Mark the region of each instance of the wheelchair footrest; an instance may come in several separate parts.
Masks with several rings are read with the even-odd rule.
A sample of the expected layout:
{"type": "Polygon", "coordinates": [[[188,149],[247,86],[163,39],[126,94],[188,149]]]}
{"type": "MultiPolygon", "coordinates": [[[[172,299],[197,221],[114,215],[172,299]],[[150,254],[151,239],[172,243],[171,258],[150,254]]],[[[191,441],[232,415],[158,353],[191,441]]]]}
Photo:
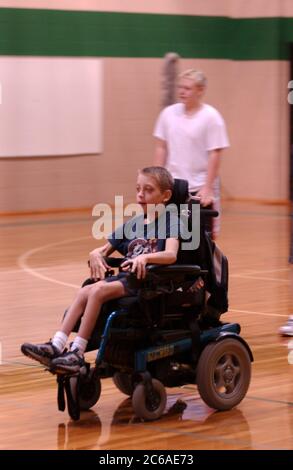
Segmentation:
{"type": "Polygon", "coordinates": [[[80,416],[80,411],[78,395],[78,386],[79,376],[72,376],[58,375],[57,378],[58,390],[57,397],[58,409],[61,411],[65,411],[67,401],[67,406],[70,417],[74,420],[78,420],[80,416]],[[71,383],[72,379],[76,382],[73,384],[71,383]],[[65,400],[65,394],[66,396],[66,403],[65,400]]]}

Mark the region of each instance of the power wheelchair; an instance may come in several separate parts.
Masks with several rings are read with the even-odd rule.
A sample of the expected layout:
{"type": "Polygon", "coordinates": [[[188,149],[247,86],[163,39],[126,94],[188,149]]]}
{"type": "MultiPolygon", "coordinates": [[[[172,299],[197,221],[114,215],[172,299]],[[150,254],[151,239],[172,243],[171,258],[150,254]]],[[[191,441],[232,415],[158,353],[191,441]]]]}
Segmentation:
{"type": "MultiPolygon", "coordinates": [[[[98,350],[94,367],[88,363],[75,375],[57,375],[59,410],[64,411],[67,406],[70,417],[74,420],[79,420],[81,410],[89,410],[100,399],[102,378],[112,377],[117,388],[132,399],[132,406],[137,417],[150,421],[160,418],[165,410],[167,398],[165,387],[173,387],[185,384],[197,384],[200,396],[207,405],[218,410],[228,410],[239,404],[246,394],[250,383],[253,355],[248,345],[240,335],[240,325],[236,323],[221,323],[219,317],[228,310],[228,261],[219,251],[207,232],[204,221],[206,216],[217,216],[217,212],[201,209],[200,242],[198,249],[192,251],[180,251],[176,265],[148,265],[146,278],[139,282],[133,273],[128,282],[138,289],[138,295],[108,302],[103,307],[86,351],[98,350]],[[200,276],[204,281],[204,286],[194,292],[191,287],[200,276]]],[[[179,206],[188,200],[188,182],[176,179],[171,203],[179,206]]],[[[107,264],[116,269],[121,263],[122,258],[107,258],[107,264]]],[[[189,208],[198,202],[189,198],[189,208]]],[[[82,286],[94,282],[88,278],[82,286]]],[[[73,331],[78,331],[78,323],[73,331]]]]}

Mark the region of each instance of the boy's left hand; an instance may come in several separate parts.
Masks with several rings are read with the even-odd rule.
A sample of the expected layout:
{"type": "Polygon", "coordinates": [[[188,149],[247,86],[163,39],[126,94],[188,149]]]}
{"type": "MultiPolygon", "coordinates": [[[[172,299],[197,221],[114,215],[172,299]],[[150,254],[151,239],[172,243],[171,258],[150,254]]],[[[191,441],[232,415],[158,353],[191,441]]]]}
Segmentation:
{"type": "Polygon", "coordinates": [[[127,259],[127,260],[121,263],[120,268],[123,269],[121,270],[126,272],[128,271],[130,272],[132,267],[133,261],[131,259],[127,259]]]}
{"type": "Polygon", "coordinates": [[[130,259],[125,261],[121,264],[121,268],[125,271],[136,272],[137,278],[138,279],[144,279],[146,275],[147,256],[142,254],[133,259],[130,259]]]}

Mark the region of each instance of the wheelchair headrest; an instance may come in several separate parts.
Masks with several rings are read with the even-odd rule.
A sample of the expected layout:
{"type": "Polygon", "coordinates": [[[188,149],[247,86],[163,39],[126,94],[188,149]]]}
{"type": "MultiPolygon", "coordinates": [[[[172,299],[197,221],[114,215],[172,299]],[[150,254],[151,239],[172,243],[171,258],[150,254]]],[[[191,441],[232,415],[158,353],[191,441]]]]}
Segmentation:
{"type": "Polygon", "coordinates": [[[179,179],[174,179],[174,184],[171,198],[168,203],[169,204],[175,204],[176,206],[180,206],[180,204],[183,204],[188,200],[189,194],[188,188],[189,189],[187,180],[179,179]]]}

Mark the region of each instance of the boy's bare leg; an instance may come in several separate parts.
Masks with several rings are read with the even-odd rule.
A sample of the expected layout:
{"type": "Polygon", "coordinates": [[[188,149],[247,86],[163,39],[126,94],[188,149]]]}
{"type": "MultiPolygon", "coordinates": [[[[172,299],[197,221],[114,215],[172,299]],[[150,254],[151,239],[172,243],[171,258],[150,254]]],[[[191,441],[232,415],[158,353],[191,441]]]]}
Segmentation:
{"type": "Polygon", "coordinates": [[[68,310],[64,319],[60,330],[69,336],[77,322],[83,314],[82,321],[78,334],[78,335],[84,338],[88,339],[96,323],[102,304],[108,300],[122,297],[126,294],[124,288],[121,282],[115,281],[108,283],[104,281],[100,281],[95,284],[86,286],[80,289],[76,297],[68,310]]]}
{"type": "Polygon", "coordinates": [[[119,281],[108,282],[100,281],[96,284],[92,285],[89,291],[85,309],[82,319],[81,324],[77,335],[88,340],[95,326],[102,304],[110,300],[125,296],[125,290],[123,284],[119,281]]]}
{"type": "MultiPolygon", "coordinates": [[[[95,326],[102,304],[109,300],[125,296],[125,290],[123,285],[120,281],[115,281],[108,283],[104,281],[99,281],[97,284],[90,286],[87,292],[87,296],[86,305],[78,333],[73,342],[69,351],[64,353],[52,361],[52,366],[55,372],[61,374],[78,373],[83,366],[85,365],[84,356],[89,338],[95,326]]],[[[71,319],[76,316],[81,303],[77,301],[75,305],[73,305],[71,312],[71,319]]],[[[81,293],[79,300],[81,301],[82,298],[81,293]]],[[[68,327],[69,321],[66,326],[68,327]]]]}
{"type": "Polygon", "coordinates": [[[65,318],[64,317],[60,331],[64,332],[68,336],[69,336],[77,322],[80,318],[85,310],[90,290],[94,285],[89,285],[79,289],[79,290],[74,300],[68,309],[65,318]]]}

